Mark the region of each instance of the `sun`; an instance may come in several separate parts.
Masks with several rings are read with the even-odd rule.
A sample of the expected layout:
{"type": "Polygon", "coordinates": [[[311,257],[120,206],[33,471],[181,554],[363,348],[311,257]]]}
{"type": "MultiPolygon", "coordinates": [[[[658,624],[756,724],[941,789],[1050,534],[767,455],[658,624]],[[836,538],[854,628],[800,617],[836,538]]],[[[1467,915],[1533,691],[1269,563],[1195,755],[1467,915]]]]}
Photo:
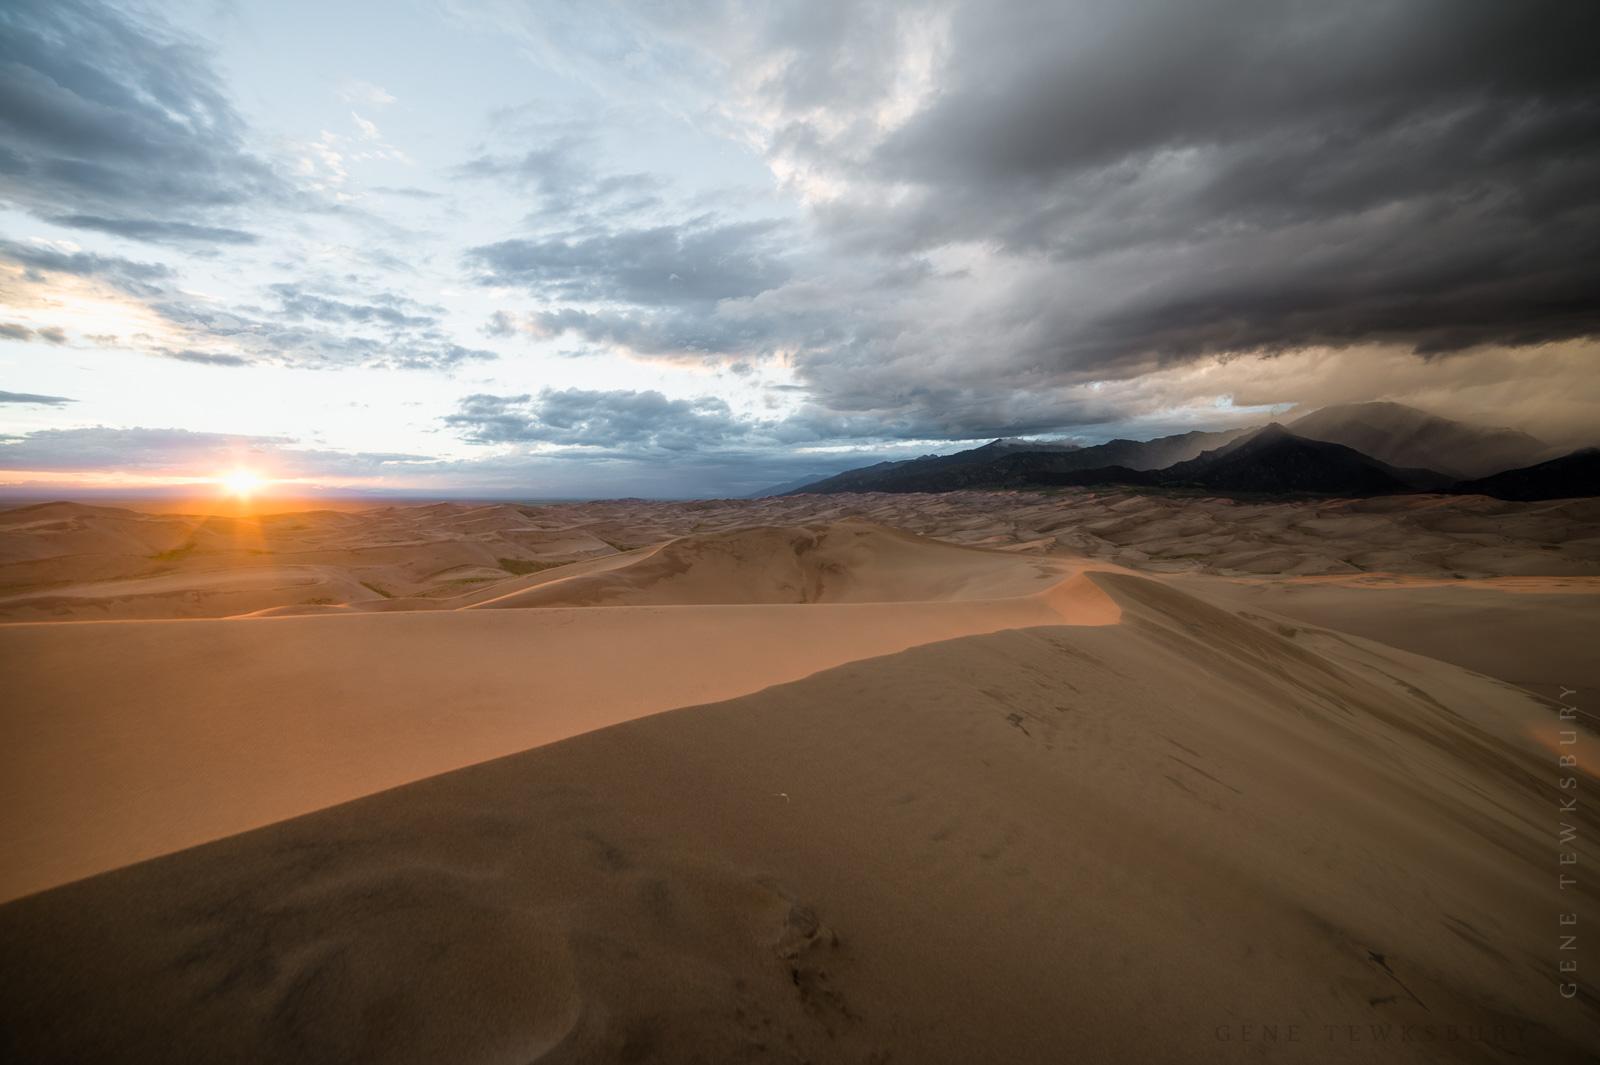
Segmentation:
{"type": "Polygon", "coordinates": [[[258,474],[246,469],[236,469],[219,476],[218,482],[227,494],[243,499],[247,499],[257,492],[265,482],[258,474]]]}

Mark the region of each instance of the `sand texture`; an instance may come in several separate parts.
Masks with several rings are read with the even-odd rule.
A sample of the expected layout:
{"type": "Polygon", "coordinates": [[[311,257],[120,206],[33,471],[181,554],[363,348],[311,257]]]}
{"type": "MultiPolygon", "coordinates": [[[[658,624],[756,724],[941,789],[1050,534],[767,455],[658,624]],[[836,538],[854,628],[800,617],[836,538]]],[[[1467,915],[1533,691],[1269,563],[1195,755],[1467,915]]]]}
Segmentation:
{"type": "Polygon", "coordinates": [[[232,616],[261,611],[298,612],[451,608],[613,563],[616,554],[658,547],[679,536],[860,521],[956,544],[1028,554],[1059,554],[1159,573],[1286,576],[1391,574],[1456,579],[1517,576],[1600,578],[1600,499],[1514,504],[1482,497],[1408,496],[1366,500],[1244,501],[1119,491],[1063,490],[1057,493],[813,496],[679,503],[623,501],[537,506],[455,504],[239,515],[190,515],[57,503],[0,510],[0,620],[86,620],[232,616]]]}
{"type": "MultiPolygon", "coordinates": [[[[1600,912],[1600,883],[1557,886],[1556,690],[1594,672],[1596,503],[1503,504],[1474,499],[1250,504],[1119,494],[1071,493],[527,507],[454,505],[279,516],[218,531],[206,520],[57,505],[0,513],[12,623],[0,625],[8,697],[1,715],[0,1060],[316,1062],[1580,1062],[1600,1048],[1600,1001],[1557,994],[1557,915],[1600,912]],[[310,567],[334,603],[290,603],[277,581],[310,567]],[[564,562],[486,571],[519,544],[537,544],[564,562]],[[139,571],[139,554],[181,550],[196,543],[160,574],[139,571]]],[[[1592,840],[1600,821],[1585,803],[1565,817],[1592,840]]]]}

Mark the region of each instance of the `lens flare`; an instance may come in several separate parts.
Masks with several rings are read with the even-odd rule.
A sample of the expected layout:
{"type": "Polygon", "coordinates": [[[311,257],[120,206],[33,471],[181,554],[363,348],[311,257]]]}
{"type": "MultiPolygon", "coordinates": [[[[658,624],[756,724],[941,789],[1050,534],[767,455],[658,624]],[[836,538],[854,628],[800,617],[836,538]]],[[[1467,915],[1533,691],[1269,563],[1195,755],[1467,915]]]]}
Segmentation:
{"type": "Polygon", "coordinates": [[[262,478],[254,472],[246,469],[237,469],[219,476],[218,481],[226,493],[240,499],[247,499],[260,490],[264,483],[262,478]]]}

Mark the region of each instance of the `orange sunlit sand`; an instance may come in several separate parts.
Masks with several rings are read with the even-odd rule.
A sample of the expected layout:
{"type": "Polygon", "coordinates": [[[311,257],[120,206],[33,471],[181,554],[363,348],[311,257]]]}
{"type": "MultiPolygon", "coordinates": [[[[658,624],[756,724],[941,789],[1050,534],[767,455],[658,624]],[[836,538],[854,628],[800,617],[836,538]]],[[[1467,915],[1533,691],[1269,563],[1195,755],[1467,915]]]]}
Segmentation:
{"type": "MultiPolygon", "coordinates": [[[[1073,963],[1133,943],[1162,971],[1182,971],[1202,940],[1211,973],[1140,1038],[1147,1060],[1184,1060],[1183,1047],[1241,992],[1269,1015],[1309,1024],[1389,995],[1394,979],[1367,956],[1379,951],[1415,994],[1384,1007],[1401,1023],[1467,1023],[1487,1006],[1526,1019],[1538,1060],[1573,1060],[1588,1025],[1490,957],[1445,978],[1463,946],[1456,924],[1534,940],[1558,897],[1540,859],[1540,799],[1515,783],[1547,760],[1548,706],[1522,685],[1593,672],[1580,632],[1596,601],[1593,503],[1528,506],[1483,500],[1257,505],[1095,492],[1056,497],[992,495],[805,497],[711,503],[445,504],[196,515],[53,503],[1,511],[0,655],[15,663],[0,731],[0,845],[10,857],[0,882],[0,935],[49,971],[100,972],[34,929],[81,927],[85,952],[123,956],[170,1008],[213,1010],[161,976],[236,892],[285,892],[299,916],[273,933],[298,980],[354,920],[369,953],[325,1008],[355,1024],[382,973],[404,968],[406,1010],[430,1010],[431,1054],[475,1059],[520,1032],[557,1047],[583,1016],[672,1012],[675,1046],[734,1050],[725,1023],[698,1010],[728,982],[818,1061],[842,1045],[865,1061],[890,1038],[916,1061],[1014,1060],[1039,1061],[1085,1029],[1046,1003],[1137,995],[1138,972],[1073,963]],[[471,1006],[423,1002],[418,974],[457,971],[422,944],[447,927],[452,949],[502,961],[469,970],[471,1006]],[[994,1023],[933,1039],[937,1017],[961,1013],[974,966],[994,985],[994,1023]],[[1413,551],[1387,554],[1391,581],[1337,584],[1330,577],[1400,529],[1413,551]],[[1497,620],[1437,646],[1418,619],[1483,611],[1497,620]],[[421,871],[447,885],[395,908],[381,901],[421,871]],[[599,959],[618,936],[642,961],[633,977],[599,959]],[[1373,866],[1372,846],[1407,855],[1404,867],[1373,866]],[[928,955],[917,930],[934,926],[947,948],[928,955]],[[687,946],[707,974],[682,987],[687,946]],[[1501,672],[1494,680],[1406,648],[1501,672]],[[1502,531],[1495,551],[1483,550],[1478,522],[1502,531]]],[[[272,485],[242,466],[213,482],[243,505],[272,485]]],[[[253,947],[227,932],[212,948],[225,965],[248,964],[253,947]]],[[[262,1007],[222,992],[218,1033],[262,1007]]]]}

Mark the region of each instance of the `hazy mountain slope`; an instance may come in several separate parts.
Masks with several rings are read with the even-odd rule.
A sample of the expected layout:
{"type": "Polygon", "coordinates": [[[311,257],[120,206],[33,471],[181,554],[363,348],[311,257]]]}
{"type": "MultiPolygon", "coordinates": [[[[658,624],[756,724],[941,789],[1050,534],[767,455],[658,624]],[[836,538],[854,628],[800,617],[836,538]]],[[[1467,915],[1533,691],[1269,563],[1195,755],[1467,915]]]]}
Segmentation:
{"type": "Polygon", "coordinates": [[[1037,453],[1055,456],[1078,452],[1078,446],[1070,443],[1044,443],[1013,439],[997,439],[979,447],[947,455],[930,455],[908,460],[885,462],[852,470],[795,488],[786,494],[883,491],[893,492],[940,491],[954,488],[975,487],[988,483],[983,471],[995,462],[1020,453],[1037,453]]]}
{"type": "Polygon", "coordinates": [[[1241,429],[1216,432],[1195,431],[1146,441],[1119,439],[1088,447],[1001,440],[964,452],[897,463],[886,463],[847,472],[797,490],[806,493],[863,492],[936,492],[962,489],[1020,487],[1043,482],[1055,474],[1115,466],[1135,470],[1155,470],[1199,455],[1209,448],[1215,448],[1252,431],[1241,429]]]}
{"type": "Polygon", "coordinates": [[[1446,479],[1426,470],[1398,469],[1346,445],[1302,438],[1275,422],[1247,437],[1184,463],[1176,464],[1160,472],[1160,481],[1170,485],[1191,485],[1214,490],[1248,492],[1305,492],[1336,495],[1378,495],[1438,486],[1446,479]]]}
{"type": "Polygon", "coordinates": [[[1053,485],[1131,485],[1191,487],[1223,492],[1256,493],[1304,493],[1345,496],[1373,496],[1423,489],[1440,489],[1451,480],[1430,470],[1397,469],[1344,445],[1304,439],[1275,423],[1191,459],[1158,471],[1140,471],[1121,466],[1040,474],[1035,483],[1053,485]]]}
{"type": "Polygon", "coordinates": [[[1392,466],[1433,469],[1456,478],[1480,477],[1503,470],[1525,466],[1548,456],[1549,445],[1525,433],[1507,428],[1476,426],[1440,417],[1398,403],[1370,402],[1326,407],[1288,423],[1288,428],[1300,437],[1346,445],[1392,466]]]}
{"type": "Polygon", "coordinates": [[[818,472],[815,472],[772,485],[752,493],[744,497],[750,499],[762,499],[794,493],[821,480],[826,479],[834,475],[818,472]]]}
{"type": "Polygon", "coordinates": [[[1453,487],[1455,492],[1467,494],[1480,494],[1508,500],[1541,500],[1600,496],[1600,448],[1586,448],[1567,455],[1531,466],[1502,472],[1485,478],[1462,482],[1453,487]]]}
{"type": "Polygon", "coordinates": [[[1083,454],[1086,459],[1093,451],[1096,465],[1121,466],[1137,471],[1160,470],[1179,462],[1196,458],[1207,451],[1226,445],[1257,430],[1255,426],[1237,429],[1212,432],[1195,431],[1143,441],[1116,439],[1093,448],[1085,448],[1083,454]]]}

